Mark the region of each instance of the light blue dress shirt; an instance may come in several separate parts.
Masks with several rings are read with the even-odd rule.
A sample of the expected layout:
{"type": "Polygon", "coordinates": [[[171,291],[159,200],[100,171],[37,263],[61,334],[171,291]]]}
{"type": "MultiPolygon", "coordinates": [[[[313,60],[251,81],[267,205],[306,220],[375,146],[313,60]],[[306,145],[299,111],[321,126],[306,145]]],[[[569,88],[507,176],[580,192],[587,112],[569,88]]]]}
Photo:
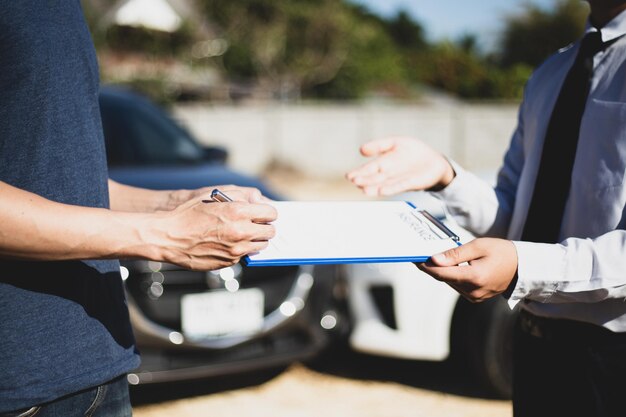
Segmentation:
{"type": "MultiPolygon", "coordinates": [[[[447,188],[437,193],[444,201],[449,211],[461,225],[479,235],[505,237],[514,241],[518,255],[518,281],[510,299],[511,306],[524,299],[523,307],[540,316],[572,319],[594,323],[615,331],[626,332],[626,111],[626,36],[626,11],[601,28],[602,41],[615,41],[594,57],[594,75],[581,126],[569,197],[566,204],[558,245],[516,241],[521,237],[532,195],[548,123],[561,87],[578,51],[579,42],[560,50],[537,69],[527,84],[519,113],[519,120],[494,188],[456,165],[457,176],[447,188]]],[[[597,30],[588,24],[587,32],[597,30]]]]}

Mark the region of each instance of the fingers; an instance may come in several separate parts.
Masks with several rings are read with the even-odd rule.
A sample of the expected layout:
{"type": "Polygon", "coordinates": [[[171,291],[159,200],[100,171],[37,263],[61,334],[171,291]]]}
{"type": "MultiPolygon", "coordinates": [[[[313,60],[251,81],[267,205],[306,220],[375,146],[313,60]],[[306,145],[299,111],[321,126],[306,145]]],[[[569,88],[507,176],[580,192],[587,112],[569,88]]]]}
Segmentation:
{"type": "Polygon", "coordinates": [[[259,192],[258,194],[258,198],[256,197],[250,199],[250,202],[253,203],[265,204],[269,204],[276,200],[273,200],[267,197],[259,192]]]}
{"type": "Polygon", "coordinates": [[[234,201],[253,203],[266,203],[272,200],[262,195],[262,193],[257,188],[251,187],[244,187],[232,185],[221,185],[223,186],[212,187],[211,190],[218,188],[227,195],[234,201]]]}
{"type": "Polygon", "coordinates": [[[447,186],[455,177],[454,169],[443,155],[419,140],[407,137],[393,137],[365,143],[360,149],[362,155],[373,159],[346,174],[346,178],[352,182],[370,196],[385,196],[403,192],[430,189],[438,190],[447,186]]]}
{"type": "MultiPolygon", "coordinates": [[[[206,203],[199,199],[194,199],[172,211],[156,215],[157,222],[155,228],[156,243],[163,251],[164,260],[190,269],[209,270],[231,265],[247,254],[257,252],[267,247],[268,241],[275,236],[275,228],[271,223],[277,219],[277,210],[270,205],[235,201],[224,203],[206,203]]],[[[235,198],[236,192],[259,197],[258,189],[223,188],[235,198]]]]}
{"type": "Polygon", "coordinates": [[[419,269],[437,279],[450,285],[470,301],[477,302],[505,292],[516,275],[518,262],[515,246],[511,241],[491,238],[479,238],[462,246],[431,257],[429,262],[417,265],[419,269]]]}
{"type": "Polygon", "coordinates": [[[378,194],[382,196],[388,196],[410,191],[415,191],[422,190],[428,186],[425,176],[419,173],[410,173],[405,175],[390,178],[382,184],[380,184],[378,194]]]}
{"type": "Polygon", "coordinates": [[[368,157],[376,156],[390,151],[396,146],[396,138],[385,138],[371,141],[364,144],[360,147],[360,152],[363,156],[368,157]]]}
{"type": "MultiPolygon", "coordinates": [[[[350,179],[353,183],[359,187],[364,187],[369,186],[378,185],[384,182],[388,178],[387,174],[383,173],[379,166],[378,162],[372,162],[371,165],[375,167],[376,171],[375,171],[370,174],[361,174],[357,175],[350,179]]],[[[371,170],[368,167],[367,170],[371,170]]]]}
{"type": "Polygon", "coordinates": [[[216,215],[222,219],[218,224],[210,223],[209,228],[215,227],[217,240],[223,243],[236,243],[244,241],[266,241],[274,237],[275,233],[275,227],[271,224],[277,217],[277,212],[275,208],[266,204],[249,204],[233,202],[217,205],[213,204],[202,207],[207,214],[207,220],[211,221],[211,215],[216,215]]]}
{"type": "Polygon", "coordinates": [[[268,204],[242,204],[238,203],[236,204],[230,203],[232,210],[236,211],[235,214],[236,218],[248,219],[255,223],[270,223],[276,220],[278,215],[276,208],[268,204]]]}
{"type": "Polygon", "coordinates": [[[260,224],[252,223],[250,226],[250,235],[249,237],[251,241],[256,242],[263,242],[267,241],[271,239],[275,236],[276,232],[274,225],[264,224],[260,224]]]}
{"type": "MultiPolygon", "coordinates": [[[[372,178],[372,176],[381,175],[384,170],[383,163],[379,157],[376,160],[370,161],[351,171],[346,174],[346,178],[354,183],[358,186],[380,182],[380,179],[372,178]]],[[[360,151],[363,156],[370,157],[380,156],[393,150],[396,145],[396,138],[386,138],[369,142],[361,146],[360,151]]]]}
{"type": "Polygon", "coordinates": [[[484,276],[485,272],[483,266],[474,264],[469,265],[446,267],[429,266],[428,264],[419,264],[418,268],[436,279],[447,284],[465,298],[472,302],[479,302],[498,294],[487,286],[488,282],[484,276]]]}
{"type": "Polygon", "coordinates": [[[255,241],[243,241],[236,244],[234,244],[224,249],[224,258],[232,260],[233,262],[237,262],[243,257],[249,254],[258,252],[264,249],[269,245],[268,241],[257,242],[255,241]]]}
{"type": "Polygon", "coordinates": [[[200,271],[215,270],[231,266],[241,261],[245,255],[256,253],[268,247],[268,241],[262,242],[247,242],[224,249],[219,250],[211,249],[210,252],[201,252],[192,256],[188,255],[181,257],[179,261],[173,260],[171,261],[187,269],[200,271]]]}
{"type": "Polygon", "coordinates": [[[209,238],[205,241],[198,243],[191,251],[193,254],[191,265],[192,269],[214,269],[238,263],[244,256],[261,251],[269,246],[269,241],[274,235],[274,228],[270,225],[260,225],[252,223],[248,223],[247,225],[233,224],[226,227],[218,234],[218,241],[209,238]],[[221,266],[210,266],[216,263],[221,266]]]}
{"type": "Polygon", "coordinates": [[[236,189],[232,191],[229,188],[229,192],[235,192],[239,195],[242,197],[237,201],[241,201],[255,204],[262,202],[264,198],[261,193],[257,188],[245,187],[236,187],[236,189]]]}
{"type": "Polygon", "coordinates": [[[484,252],[479,243],[476,240],[433,256],[429,259],[433,266],[445,267],[454,266],[477,259],[484,256],[484,252]]]}
{"type": "Polygon", "coordinates": [[[447,161],[441,155],[419,141],[415,139],[400,137],[394,137],[378,140],[367,143],[361,147],[361,153],[365,156],[374,157],[374,159],[347,173],[346,178],[352,182],[370,196],[386,196],[403,192],[427,189],[432,187],[438,183],[446,171],[447,161]]]}
{"type": "Polygon", "coordinates": [[[189,269],[198,270],[212,270],[232,265],[239,262],[244,256],[262,251],[269,245],[269,240],[276,234],[273,225],[251,223],[241,221],[217,227],[214,231],[200,237],[190,245],[177,249],[169,261],[189,269]]]}
{"type": "Polygon", "coordinates": [[[347,178],[369,195],[390,195],[397,191],[393,190],[407,191],[396,183],[403,182],[408,182],[412,179],[412,175],[401,175],[400,177],[394,168],[385,167],[389,165],[389,161],[378,159],[366,164],[360,168],[347,174],[347,178]]]}
{"type": "Polygon", "coordinates": [[[364,164],[357,168],[351,171],[346,174],[346,178],[353,183],[358,186],[366,185],[367,184],[378,181],[381,181],[383,177],[382,170],[379,160],[374,160],[364,164]]]}
{"type": "Polygon", "coordinates": [[[267,248],[270,242],[266,241],[262,241],[258,242],[252,241],[245,249],[245,255],[256,253],[261,251],[267,248]]]}
{"type": "Polygon", "coordinates": [[[432,183],[432,179],[428,175],[428,173],[411,172],[403,175],[387,176],[380,174],[379,176],[362,179],[353,182],[360,187],[367,196],[389,196],[405,192],[422,190],[430,187],[432,183]]]}
{"type": "Polygon", "coordinates": [[[196,206],[208,214],[216,214],[220,213],[230,220],[248,220],[255,223],[270,223],[276,220],[278,215],[277,210],[269,204],[255,204],[236,201],[227,203],[209,204],[204,203],[205,199],[201,202],[196,202],[196,206]]]}
{"type": "Polygon", "coordinates": [[[448,283],[456,283],[458,284],[467,281],[473,277],[473,271],[470,265],[440,267],[429,265],[428,263],[418,264],[418,268],[440,281],[448,283]]]}

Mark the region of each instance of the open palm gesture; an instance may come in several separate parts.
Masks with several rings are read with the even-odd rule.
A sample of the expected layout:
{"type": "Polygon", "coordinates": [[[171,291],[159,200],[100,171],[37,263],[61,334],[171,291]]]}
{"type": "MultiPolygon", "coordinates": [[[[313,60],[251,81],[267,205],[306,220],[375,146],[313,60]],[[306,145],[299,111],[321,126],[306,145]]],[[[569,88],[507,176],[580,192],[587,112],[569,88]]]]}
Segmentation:
{"type": "Polygon", "coordinates": [[[445,157],[423,142],[416,139],[401,137],[392,137],[369,142],[361,146],[360,151],[362,155],[373,159],[348,173],[346,177],[370,196],[386,196],[403,192],[443,188],[451,182],[455,175],[452,167],[445,157]]]}

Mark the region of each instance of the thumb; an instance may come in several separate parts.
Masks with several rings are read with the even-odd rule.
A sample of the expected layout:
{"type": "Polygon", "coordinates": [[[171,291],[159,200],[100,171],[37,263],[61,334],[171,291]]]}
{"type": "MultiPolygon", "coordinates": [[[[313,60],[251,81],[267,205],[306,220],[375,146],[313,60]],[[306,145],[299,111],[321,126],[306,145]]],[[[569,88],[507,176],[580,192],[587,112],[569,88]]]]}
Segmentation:
{"type": "Polygon", "coordinates": [[[446,251],[438,254],[433,255],[429,260],[436,266],[455,266],[465,262],[468,262],[477,258],[477,255],[471,244],[466,244],[446,251]]]}
{"type": "Polygon", "coordinates": [[[393,149],[395,145],[395,140],[392,138],[385,138],[371,141],[361,146],[360,151],[363,156],[368,157],[376,156],[387,152],[393,149]]]}
{"type": "Polygon", "coordinates": [[[269,201],[270,200],[265,197],[264,197],[260,191],[261,190],[259,190],[255,188],[250,188],[247,197],[247,202],[255,204],[261,203],[265,203],[269,201]]]}

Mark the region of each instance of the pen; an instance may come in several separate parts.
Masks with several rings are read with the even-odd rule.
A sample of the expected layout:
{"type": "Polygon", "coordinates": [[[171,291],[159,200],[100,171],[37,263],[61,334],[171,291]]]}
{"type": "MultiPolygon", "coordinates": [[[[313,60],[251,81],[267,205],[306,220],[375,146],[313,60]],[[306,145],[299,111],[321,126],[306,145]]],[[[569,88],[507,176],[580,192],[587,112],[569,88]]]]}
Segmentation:
{"type": "Polygon", "coordinates": [[[420,213],[429,220],[442,231],[450,238],[456,242],[459,242],[460,238],[446,226],[440,221],[427,211],[425,210],[421,210],[420,213]]]}
{"type": "Polygon", "coordinates": [[[212,200],[216,202],[232,202],[233,200],[225,194],[218,189],[217,188],[212,190],[211,195],[212,200]]]}

